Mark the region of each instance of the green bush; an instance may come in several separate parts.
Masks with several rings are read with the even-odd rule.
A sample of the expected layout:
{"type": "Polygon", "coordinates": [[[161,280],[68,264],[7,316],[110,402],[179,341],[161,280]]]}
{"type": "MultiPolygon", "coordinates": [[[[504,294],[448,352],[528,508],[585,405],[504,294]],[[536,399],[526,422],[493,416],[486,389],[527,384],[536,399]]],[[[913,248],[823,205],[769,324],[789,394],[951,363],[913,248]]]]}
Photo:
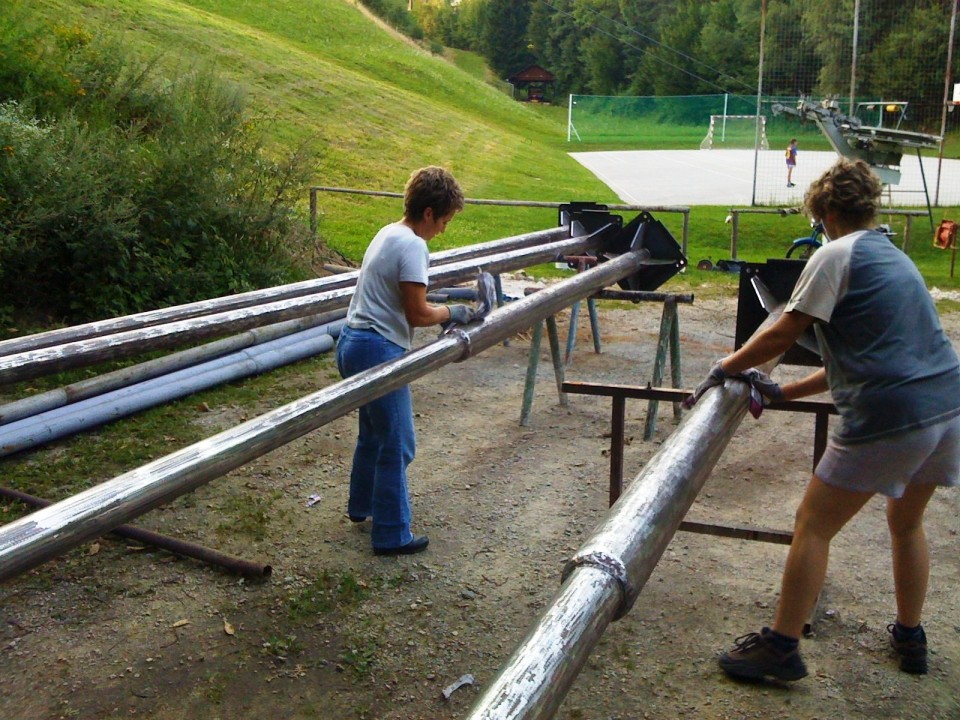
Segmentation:
{"type": "Polygon", "coordinates": [[[162,77],[157,63],[137,60],[116,43],[95,38],[78,28],[57,28],[45,33],[27,23],[11,24],[0,21],[0,315],[76,321],[119,315],[279,284],[294,274],[296,248],[305,245],[305,229],[292,210],[308,175],[304,152],[278,162],[264,150],[262,126],[246,116],[240,92],[205,70],[187,69],[170,79],[162,77]]]}
{"type": "Polygon", "coordinates": [[[424,32],[414,15],[408,11],[406,2],[399,0],[360,0],[363,4],[372,12],[397,30],[416,40],[424,39],[424,32]]]}

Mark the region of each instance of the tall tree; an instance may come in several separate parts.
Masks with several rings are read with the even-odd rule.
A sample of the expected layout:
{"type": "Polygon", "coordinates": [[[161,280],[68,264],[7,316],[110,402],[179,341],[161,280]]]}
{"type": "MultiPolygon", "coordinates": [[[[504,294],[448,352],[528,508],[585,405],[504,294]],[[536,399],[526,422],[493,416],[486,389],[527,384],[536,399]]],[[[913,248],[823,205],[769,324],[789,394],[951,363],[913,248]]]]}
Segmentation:
{"type": "Polygon", "coordinates": [[[555,75],[558,93],[583,93],[589,90],[584,68],[583,55],[581,51],[582,33],[573,13],[574,0],[552,0],[548,3],[537,0],[533,5],[528,28],[528,43],[539,63],[555,75]]]}
{"type": "Polygon", "coordinates": [[[804,20],[803,0],[784,0],[783,2],[769,3],[766,22],[766,48],[764,60],[764,94],[787,96],[810,95],[814,92],[820,64],[817,53],[817,35],[804,20]]]}
{"type": "Polygon", "coordinates": [[[931,131],[937,130],[942,106],[943,70],[946,65],[949,15],[939,4],[931,3],[924,7],[913,8],[906,16],[903,21],[889,32],[870,55],[869,62],[873,69],[864,87],[864,93],[883,99],[911,102],[909,117],[917,124],[913,128],[924,127],[931,131]]]}
{"type": "Polygon", "coordinates": [[[678,0],[674,13],[662,17],[659,35],[661,44],[646,53],[642,65],[642,71],[648,73],[653,79],[653,87],[655,95],[685,95],[703,92],[704,88],[698,78],[701,74],[694,59],[700,54],[700,35],[703,25],[700,0],[678,0]]]}
{"type": "Polygon", "coordinates": [[[481,6],[479,21],[479,31],[480,49],[490,65],[499,76],[504,78],[522,69],[533,62],[534,56],[528,47],[527,32],[531,9],[531,0],[486,0],[481,6]]]}
{"type": "Polygon", "coordinates": [[[581,49],[586,77],[586,83],[593,93],[603,95],[620,93],[628,85],[624,62],[625,57],[624,50],[629,42],[629,28],[623,22],[620,12],[620,0],[581,0],[574,4],[574,13],[581,31],[581,49]]]}
{"type": "Polygon", "coordinates": [[[747,73],[751,66],[756,64],[756,54],[749,51],[757,44],[756,36],[748,37],[738,16],[738,0],[717,0],[706,7],[704,24],[700,36],[701,53],[699,58],[704,64],[700,73],[706,75],[720,87],[735,92],[741,92],[755,84],[755,78],[749,80],[747,73]]]}

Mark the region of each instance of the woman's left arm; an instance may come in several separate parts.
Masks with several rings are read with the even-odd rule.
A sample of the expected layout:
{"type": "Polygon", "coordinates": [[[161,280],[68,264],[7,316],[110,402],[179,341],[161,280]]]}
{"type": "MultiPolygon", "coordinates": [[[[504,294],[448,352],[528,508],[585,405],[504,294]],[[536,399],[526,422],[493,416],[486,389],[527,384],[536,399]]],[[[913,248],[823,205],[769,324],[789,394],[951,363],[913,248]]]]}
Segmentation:
{"type": "Polygon", "coordinates": [[[758,366],[785,353],[814,321],[814,317],[798,311],[794,310],[782,314],[774,323],[761,333],[753,337],[738,350],[722,359],[720,363],[721,369],[728,375],[735,375],[749,368],[758,366]]]}
{"type": "Polygon", "coordinates": [[[444,323],[450,320],[450,309],[444,305],[433,305],[427,302],[427,290],[426,285],[412,282],[399,282],[402,308],[407,321],[411,327],[427,327],[444,323]]]}

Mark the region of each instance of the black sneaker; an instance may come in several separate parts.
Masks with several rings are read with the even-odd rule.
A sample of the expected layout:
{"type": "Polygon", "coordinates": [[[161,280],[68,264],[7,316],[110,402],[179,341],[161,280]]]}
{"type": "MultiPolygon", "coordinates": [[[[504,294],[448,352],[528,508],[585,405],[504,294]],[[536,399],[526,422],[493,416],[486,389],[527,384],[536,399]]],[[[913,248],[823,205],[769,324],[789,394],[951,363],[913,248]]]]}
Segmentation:
{"type": "Polygon", "coordinates": [[[902,639],[894,623],[886,626],[890,634],[890,642],[900,661],[900,669],[905,672],[913,674],[926,674],[928,670],[927,663],[927,643],[924,630],[921,626],[917,637],[910,639],[902,639]]]}
{"type": "Polygon", "coordinates": [[[391,556],[398,555],[406,555],[415,554],[426,550],[429,544],[429,540],[426,535],[420,536],[415,535],[411,541],[404,545],[398,547],[386,548],[373,547],[374,554],[391,556]]]}
{"type": "Polygon", "coordinates": [[[785,652],[778,650],[770,638],[770,629],[765,627],[760,633],[750,633],[736,639],[734,649],[720,656],[719,664],[726,674],[734,678],[761,680],[770,677],[780,680],[789,681],[799,680],[808,674],[805,664],[800,656],[798,648],[785,652]]]}

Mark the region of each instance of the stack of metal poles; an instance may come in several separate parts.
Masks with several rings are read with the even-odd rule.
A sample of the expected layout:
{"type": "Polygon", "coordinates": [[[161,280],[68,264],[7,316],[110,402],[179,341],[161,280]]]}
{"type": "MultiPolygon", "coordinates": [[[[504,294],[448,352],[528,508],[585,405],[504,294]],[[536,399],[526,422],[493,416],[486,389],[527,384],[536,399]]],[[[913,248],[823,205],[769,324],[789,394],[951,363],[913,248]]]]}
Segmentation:
{"type": "MultiPolygon", "coordinates": [[[[110,530],[209,481],[449,363],[465,359],[558,312],[575,301],[639,271],[650,258],[648,250],[633,250],[575,277],[494,311],[482,322],[461,328],[405,355],[347,379],[64,500],[0,528],[0,580],[9,578],[110,530]]],[[[431,273],[431,280],[456,277],[458,273],[499,270],[543,262],[557,257],[597,248],[602,240],[597,234],[541,246],[507,258],[495,256],[442,266],[431,273]]]]}

